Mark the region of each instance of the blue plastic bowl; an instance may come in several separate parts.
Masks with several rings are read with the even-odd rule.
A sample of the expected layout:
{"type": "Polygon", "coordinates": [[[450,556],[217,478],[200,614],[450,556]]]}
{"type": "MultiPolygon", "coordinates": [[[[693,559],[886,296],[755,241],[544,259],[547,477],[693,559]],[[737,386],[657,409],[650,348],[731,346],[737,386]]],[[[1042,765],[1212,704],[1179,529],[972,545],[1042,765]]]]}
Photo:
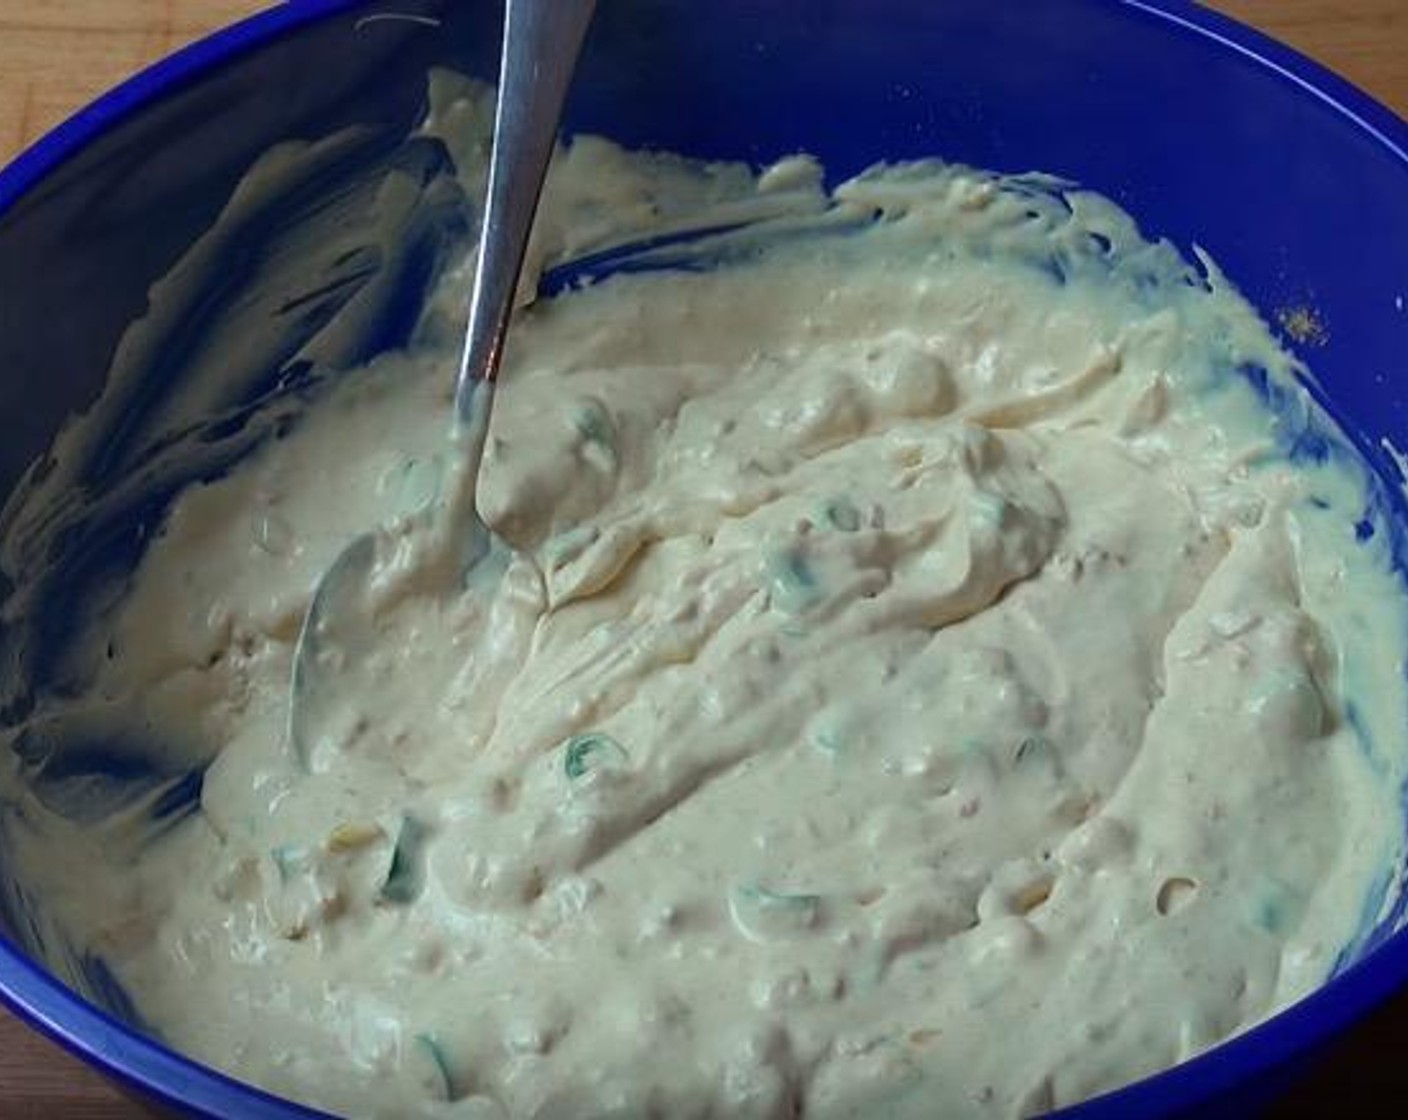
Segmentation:
{"type": "MultiPolygon", "coordinates": [[[[1403,430],[1408,410],[1399,382],[1408,333],[1408,126],[1333,75],[1252,31],[1182,0],[1060,0],[1015,4],[978,0],[815,0],[804,7],[767,0],[608,0],[592,31],[569,112],[569,128],[701,156],[766,160],[804,148],[840,177],[878,160],[935,155],[988,168],[1055,172],[1115,198],[1148,232],[1206,247],[1260,309],[1313,307],[1327,334],[1308,355],[1337,413],[1397,495],[1399,475],[1378,442],[1403,430]]],[[[242,171],[275,140],[319,136],[355,121],[384,127],[368,151],[390,151],[423,109],[424,72],[439,62],[491,76],[498,14],[490,4],[400,0],[392,7],[437,18],[439,23],[367,18],[377,6],[345,0],[306,0],[285,5],[183,51],[80,112],[0,175],[0,494],[50,442],[64,417],[94,400],[122,331],[143,311],[147,290],[211,222],[242,171]]],[[[1288,1011],[1191,1062],[1070,1111],[1083,1117],[1236,1114],[1271,1091],[1292,1066],[1400,987],[1408,976],[1408,935],[1394,933],[1406,906],[1401,898],[1329,983],[1288,1011]]],[[[244,1118],[314,1116],[188,1061],[119,1022],[120,998],[100,1010],[65,989],[11,944],[0,944],[0,996],[19,1014],[148,1101],[199,1114],[244,1118]]],[[[180,373],[179,359],[152,371],[151,393],[180,373]]],[[[392,328],[362,342],[369,351],[396,341],[392,328]]],[[[26,932],[11,925],[6,936],[25,945],[26,932]]]]}

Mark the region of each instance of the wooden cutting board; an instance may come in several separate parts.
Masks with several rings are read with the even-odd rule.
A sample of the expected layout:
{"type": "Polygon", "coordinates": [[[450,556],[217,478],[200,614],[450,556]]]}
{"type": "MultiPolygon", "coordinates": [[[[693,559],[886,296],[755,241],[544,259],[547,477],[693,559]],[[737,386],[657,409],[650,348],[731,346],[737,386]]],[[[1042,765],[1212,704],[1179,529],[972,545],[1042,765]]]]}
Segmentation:
{"type": "MultiPolygon", "coordinates": [[[[250,0],[0,0],[0,163],[4,161],[91,98],[143,66],[198,37],[267,6],[250,0]]],[[[1219,0],[1213,6],[1265,30],[1322,61],[1408,117],[1408,0],[1219,0]]],[[[1406,995],[1359,1029],[1316,1066],[1270,1115],[1281,1118],[1393,1112],[1390,1102],[1408,1100],[1408,999],[1406,995]]],[[[0,1011],[0,1120],[129,1120],[142,1115],[84,1066],[0,1011]]]]}

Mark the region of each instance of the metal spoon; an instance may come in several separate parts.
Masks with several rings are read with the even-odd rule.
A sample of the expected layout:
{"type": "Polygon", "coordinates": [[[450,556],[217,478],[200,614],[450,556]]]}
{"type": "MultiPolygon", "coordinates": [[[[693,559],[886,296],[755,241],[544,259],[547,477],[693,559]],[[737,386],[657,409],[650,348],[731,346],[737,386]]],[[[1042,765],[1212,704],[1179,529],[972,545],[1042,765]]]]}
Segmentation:
{"type": "MultiPolygon", "coordinates": [[[[476,511],[477,480],[484,452],[496,380],[527,243],[557,131],[563,102],[596,0],[507,0],[490,170],[466,336],[457,376],[453,441],[459,458],[448,498],[431,529],[439,534],[436,544],[462,587],[471,569],[488,553],[491,535],[476,511]]],[[[347,680],[376,640],[371,585],[382,538],[375,530],[353,539],[321,577],[303,621],[294,654],[288,722],[289,743],[304,762],[340,698],[345,701],[347,680]]]]}

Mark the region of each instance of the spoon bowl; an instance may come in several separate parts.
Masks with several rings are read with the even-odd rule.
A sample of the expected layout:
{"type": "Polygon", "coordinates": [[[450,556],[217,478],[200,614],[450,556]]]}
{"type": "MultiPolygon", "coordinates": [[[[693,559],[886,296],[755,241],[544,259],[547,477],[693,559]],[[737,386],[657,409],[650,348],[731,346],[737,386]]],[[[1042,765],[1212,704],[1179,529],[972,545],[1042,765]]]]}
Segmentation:
{"type": "MultiPolygon", "coordinates": [[[[495,386],[527,244],[572,73],[596,0],[507,0],[490,170],[465,341],[458,369],[451,440],[457,455],[446,501],[404,528],[429,538],[424,554],[432,578],[418,582],[432,594],[455,594],[469,584],[471,570],[490,550],[492,534],[477,513],[476,490],[491,416],[495,386]]],[[[307,765],[320,740],[328,737],[342,700],[355,694],[354,681],[377,642],[375,576],[388,541],[386,529],[376,529],[353,538],[319,579],[299,632],[293,658],[287,730],[291,749],[307,765]]]]}

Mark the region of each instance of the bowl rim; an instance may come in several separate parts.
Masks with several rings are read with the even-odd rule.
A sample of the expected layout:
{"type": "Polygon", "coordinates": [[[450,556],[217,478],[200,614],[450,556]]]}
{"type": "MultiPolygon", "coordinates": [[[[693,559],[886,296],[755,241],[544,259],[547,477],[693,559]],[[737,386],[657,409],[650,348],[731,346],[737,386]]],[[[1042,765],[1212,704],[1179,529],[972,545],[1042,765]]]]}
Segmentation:
{"type": "MultiPolygon", "coordinates": [[[[1250,1029],[1183,1063],[1058,1112],[1068,1120],[1161,1115],[1189,1108],[1284,1069],[1408,985],[1408,931],[1400,931],[1318,989],[1250,1029]]],[[[276,1120],[327,1118],[326,1113],[281,1098],[183,1056],[88,1004],[0,935],[0,1000],[18,1019],[52,1039],[125,1089],[186,1114],[276,1120]]],[[[64,120],[0,169],[0,220],[59,166],[106,131],[168,95],[189,86],[210,71],[315,22],[364,6],[369,0],[287,0],[196,41],[135,74],[64,120]]],[[[1365,135],[1408,170],[1408,123],[1356,86],[1296,50],[1225,15],[1188,0],[1084,0],[1122,8],[1135,17],[1162,23],[1170,33],[1207,42],[1297,88],[1365,135]]]]}

